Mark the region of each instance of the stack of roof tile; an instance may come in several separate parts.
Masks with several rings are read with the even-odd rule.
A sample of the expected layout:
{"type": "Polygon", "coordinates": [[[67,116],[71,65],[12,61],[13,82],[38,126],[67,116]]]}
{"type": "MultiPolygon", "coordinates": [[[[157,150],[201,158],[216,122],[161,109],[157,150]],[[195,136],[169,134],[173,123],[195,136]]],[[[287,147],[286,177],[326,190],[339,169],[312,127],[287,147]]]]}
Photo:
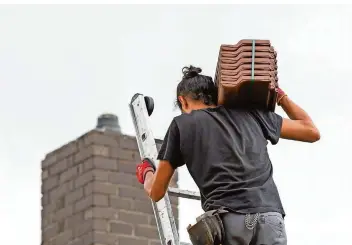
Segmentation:
{"type": "Polygon", "coordinates": [[[214,81],[218,87],[218,104],[236,107],[248,107],[273,111],[275,110],[277,95],[278,78],[276,53],[269,40],[242,40],[235,45],[221,45],[218,60],[216,72],[214,81]]]}

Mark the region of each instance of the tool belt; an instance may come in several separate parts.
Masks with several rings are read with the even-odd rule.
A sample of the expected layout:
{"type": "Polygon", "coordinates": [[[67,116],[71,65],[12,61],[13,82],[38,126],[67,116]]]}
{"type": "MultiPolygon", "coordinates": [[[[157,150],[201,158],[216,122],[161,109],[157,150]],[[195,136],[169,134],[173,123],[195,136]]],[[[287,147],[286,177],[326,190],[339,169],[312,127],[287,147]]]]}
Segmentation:
{"type": "Polygon", "coordinates": [[[187,226],[187,230],[191,241],[193,245],[222,245],[225,237],[225,232],[221,216],[222,213],[227,213],[228,211],[222,208],[217,210],[213,210],[206,212],[200,216],[196,218],[196,224],[187,226]]]}

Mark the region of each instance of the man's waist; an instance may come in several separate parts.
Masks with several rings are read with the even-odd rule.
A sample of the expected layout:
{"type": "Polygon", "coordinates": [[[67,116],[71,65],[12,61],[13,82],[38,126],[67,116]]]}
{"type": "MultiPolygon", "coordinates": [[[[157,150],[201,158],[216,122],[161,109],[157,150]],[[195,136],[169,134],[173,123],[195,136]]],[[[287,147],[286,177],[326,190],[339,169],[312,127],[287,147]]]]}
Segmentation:
{"type": "Polygon", "coordinates": [[[268,212],[272,211],[277,212],[284,214],[284,212],[280,198],[278,193],[275,195],[266,196],[258,194],[256,195],[250,194],[252,195],[246,195],[246,193],[241,193],[240,195],[220,196],[211,196],[206,199],[202,199],[202,206],[205,211],[221,208],[219,207],[225,207],[229,209],[234,212],[245,213],[268,212]]]}

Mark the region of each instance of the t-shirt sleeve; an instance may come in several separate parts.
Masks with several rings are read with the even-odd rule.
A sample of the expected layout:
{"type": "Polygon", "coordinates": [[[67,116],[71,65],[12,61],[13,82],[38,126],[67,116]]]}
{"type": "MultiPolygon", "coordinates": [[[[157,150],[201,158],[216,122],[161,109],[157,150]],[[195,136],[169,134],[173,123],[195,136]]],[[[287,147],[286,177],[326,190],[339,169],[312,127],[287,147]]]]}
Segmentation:
{"type": "Polygon", "coordinates": [[[279,115],[273,112],[267,111],[255,111],[255,113],[254,114],[261,127],[263,132],[266,139],[270,141],[272,145],[273,145],[277,144],[280,138],[281,129],[283,120],[283,118],[279,115]]]}
{"type": "Polygon", "coordinates": [[[184,161],[182,155],[180,147],[180,133],[179,129],[175,120],[173,120],[170,125],[167,131],[163,142],[159,152],[158,155],[158,160],[166,160],[170,162],[171,166],[175,169],[180,166],[184,165],[184,161]]]}

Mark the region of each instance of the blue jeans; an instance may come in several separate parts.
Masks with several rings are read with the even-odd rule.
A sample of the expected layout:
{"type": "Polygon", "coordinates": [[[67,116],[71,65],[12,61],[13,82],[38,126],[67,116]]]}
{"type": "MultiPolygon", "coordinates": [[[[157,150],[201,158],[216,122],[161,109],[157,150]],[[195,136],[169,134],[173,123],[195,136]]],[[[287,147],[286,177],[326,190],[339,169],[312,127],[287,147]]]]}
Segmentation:
{"type": "Polygon", "coordinates": [[[222,215],[222,218],[225,231],[225,241],[223,245],[287,245],[287,240],[284,221],[283,217],[280,213],[272,212],[263,213],[247,215],[243,214],[229,212],[222,215]]]}

